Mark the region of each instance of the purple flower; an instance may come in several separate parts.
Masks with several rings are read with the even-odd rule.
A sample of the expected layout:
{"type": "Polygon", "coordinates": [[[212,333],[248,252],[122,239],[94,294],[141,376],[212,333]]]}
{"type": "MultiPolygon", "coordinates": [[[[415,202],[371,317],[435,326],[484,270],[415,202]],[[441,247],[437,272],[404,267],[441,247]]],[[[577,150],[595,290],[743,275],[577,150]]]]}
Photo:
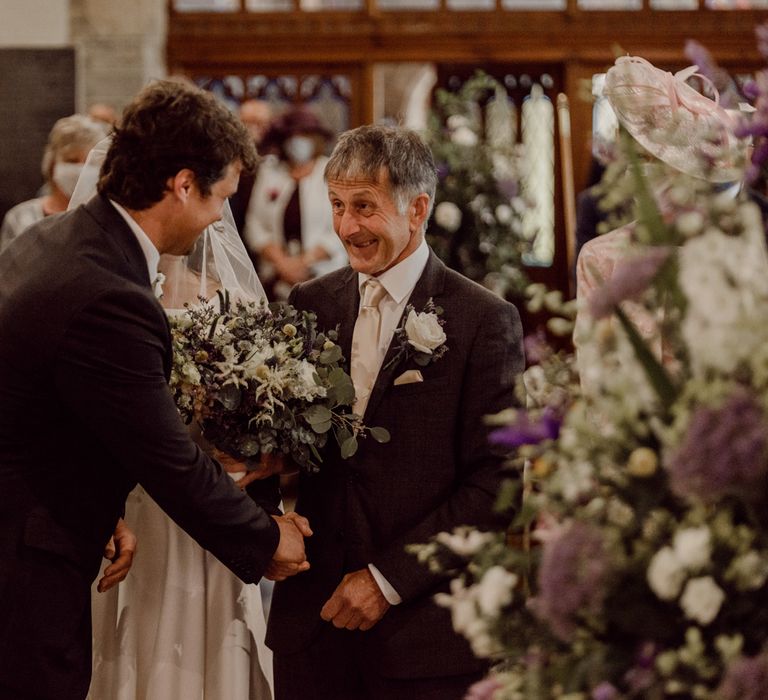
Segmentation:
{"type": "Polygon", "coordinates": [[[518,181],[511,178],[505,178],[497,181],[497,189],[500,195],[508,200],[512,199],[518,195],[518,181]]]}
{"type": "Polygon", "coordinates": [[[709,51],[701,44],[694,40],[688,40],[685,45],[684,53],[689,60],[698,67],[698,72],[710,80],[719,94],[721,106],[725,108],[737,108],[739,100],[739,95],[734,81],[727,71],[722,68],[717,64],[709,51]]]}
{"type": "Polygon", "coordinates": [[[756,27],[755,32],[757,39],[757,45],[758,49],[764,58],[768,61],[768,23],[765,23],[756,27]]]}
{"type": "Polygon", "coordinates": [[[635,660],[634,666],[625,673],[623,679],[626,684],[636,695],[640,695],[642,691],[649,689],[656,679],[655,666],[655,660],[657,653],[656,645],[652,642],[647,642],[642,644],[635,660]]]}
{"type": "Polygon", "coordinates": [[[561,419],[557,417],[552,409],[546,408],[542,413],[541,417],[537,420],[531,421],[527,412],[518,411],[515,423],[491,432],[489,438],[492,443],[509,448],[514,448],[529,444],[538,444],[546,440],[553,440],[558,438],[561,423],[561,419]]]}
{"type": "Polygon", "coordinates": [[[610,569],[602,533],[596,528],[581,522],[573,522],[556,537],[544,543],[538,576],[538,596],[530,602],[531,607],[540,619],[548,623],[553,633],[562,640],[569,641],[575,631],[577,616],[581,613],[597,614],[601,610],[605,594],[606,582],[610,569]]]}
{"type": "Polygon", "coordinates": [[[768,426],[764,412],[755,397],[744,388],[738,388],[721,407],[700,406],[694,411],[682,442],[667,460],[672,491],[682,498],[693,497],[710,503],[727,493],[749,497],[761,494],[768,467],[766,456],[768,426]]]}
{"type": "Polygon", "coordinates": [[[610,278],[606,280],[602,286],[592,294],[589,301],[591,314],[596,320],[609,316],[620,303],[637,296],[647,288],[671,253],[671,249],[664,247],[652,247],[644,254],[617,264],[610,278]]]}
{"type": "Polygon", "coordinates": [[[493,677],[488,677],[470,686],[463,700],[493,700],[497,690],[501,689],[501,685],[497,679],[493,677]]]}
{"type": "Polygon", "coordinates": [[[524,336],[524,348],[526,360],[529,365],[533,365],[540,364],[546,358],[552,354],[552,350],[547,340],[546,335],[540,327],[535,333],[524,336]]]}
{"type": "Polygon", "coordinates": [[[592,690],[591,696],[592,700],[616,700],[619,698],[619,694],[615,686],[608,682],[602,682],[592,690]]]}
{"type": "Polygon", "coordinates": [[[715,693],[718,700],[764,700],[768,695],[768,654],[764,653],[755,657],[740,658],[730,664],[726,671],[725,678],[715,693]]]}
{"type": "Polygon", "coordinates": [[[443,180],[450,174],[450,170],[447,163],[441,163],[436,164],[436,173],[439,180],[443,180]]]}

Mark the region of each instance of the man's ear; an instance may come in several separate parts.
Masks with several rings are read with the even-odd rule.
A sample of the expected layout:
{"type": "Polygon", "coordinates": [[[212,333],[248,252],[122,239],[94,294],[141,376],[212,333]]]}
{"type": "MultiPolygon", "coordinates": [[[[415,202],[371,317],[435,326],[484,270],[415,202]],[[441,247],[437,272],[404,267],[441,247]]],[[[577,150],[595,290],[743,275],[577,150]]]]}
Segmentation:
{"type": "Polygon", "coordinates": [[[190,169],[186,168],[181,170],[174,176],[169,178],[167,182],[168,188],[177,199],[183,202],[187,201],[193,189],[196,185],[196,180],[194,172],[190,169]]]}
{"type": "Polygon", "coordinates": [[[410,224],[414,230],[421,230],[426,220],[429,210],[429,196],[425,193],[419,193],[411,202],[409,209],[410,224]]]}

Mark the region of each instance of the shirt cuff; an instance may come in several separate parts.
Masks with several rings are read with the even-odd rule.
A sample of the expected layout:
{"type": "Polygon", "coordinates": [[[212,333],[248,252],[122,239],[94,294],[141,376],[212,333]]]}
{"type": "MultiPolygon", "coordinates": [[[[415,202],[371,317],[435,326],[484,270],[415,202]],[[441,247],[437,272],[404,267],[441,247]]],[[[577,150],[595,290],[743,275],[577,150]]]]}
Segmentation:
{"type": "Polygon", "coordinates": [[[397,592],[378,569],[375,565],[369,563],[368,567],[387,602],[393,605],[401,604],[402,599],[397,592]]]}

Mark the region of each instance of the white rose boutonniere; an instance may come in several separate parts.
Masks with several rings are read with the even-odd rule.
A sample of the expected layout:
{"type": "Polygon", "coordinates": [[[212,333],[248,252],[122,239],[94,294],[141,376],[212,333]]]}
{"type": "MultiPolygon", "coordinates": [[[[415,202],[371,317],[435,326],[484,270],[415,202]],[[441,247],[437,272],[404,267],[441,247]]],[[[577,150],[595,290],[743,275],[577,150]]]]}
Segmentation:
{"type": "Polygon", "coordinates": [[[443,312],[442,308],[436,306],[431,298],[427,303],[423,312],[417,312],[411,304],[406,307],[404,323],[395,330],[395,338],[399,346],[398,351],[386,365],[384,369],[401,360],[412,356],[417,364],[424,366],[441,358],[448,349],[446,343],[447,337],[443,329],[444,321],[440,317],[443,312]]]}
{"type": "Polygon", "coordinates": [[[446,335],[436,314],[432,313],[417,313],[414,309],[410,309],[405,324],[405,328],[408,341],[417,351],[430,354],[446,342],[446,335]]]}

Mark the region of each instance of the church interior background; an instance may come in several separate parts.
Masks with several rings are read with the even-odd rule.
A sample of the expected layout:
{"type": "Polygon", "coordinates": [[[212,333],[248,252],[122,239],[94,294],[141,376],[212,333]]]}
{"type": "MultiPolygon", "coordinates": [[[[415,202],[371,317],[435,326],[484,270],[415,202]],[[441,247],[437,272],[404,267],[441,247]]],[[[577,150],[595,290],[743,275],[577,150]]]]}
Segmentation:
{"type": "Polygon", "coordinates": [[[533,208],[535,242],[525,261],[527,277],[573,295],[575,194],[587,184],[597,109],[589,89],[594,76],[604,72],[619,54],[639,55],[672,72],[689,65],[683,51],[687,40],[697,40],[734,76],[747,75],[764,65],[755,45],[754,27],[768,18],[768,0],[135,0],[129,4],[99,0],[2,0],[0,22],[0,216],[16,202],[32,197],[40,185],[39,160],[48,130],[56,118],[105,102],[120,110],[148,79],[182,74],[236,108],[246,98],[266,99],[276,114],[292,103],[307,103],[334,132],[381,119],[425,129],[437,89],[456,91],[479,69],[493,77],[506,92],[504,112],[510,138],[523,144],[527,165],[523,185],[538,194],[533,208]]]}

